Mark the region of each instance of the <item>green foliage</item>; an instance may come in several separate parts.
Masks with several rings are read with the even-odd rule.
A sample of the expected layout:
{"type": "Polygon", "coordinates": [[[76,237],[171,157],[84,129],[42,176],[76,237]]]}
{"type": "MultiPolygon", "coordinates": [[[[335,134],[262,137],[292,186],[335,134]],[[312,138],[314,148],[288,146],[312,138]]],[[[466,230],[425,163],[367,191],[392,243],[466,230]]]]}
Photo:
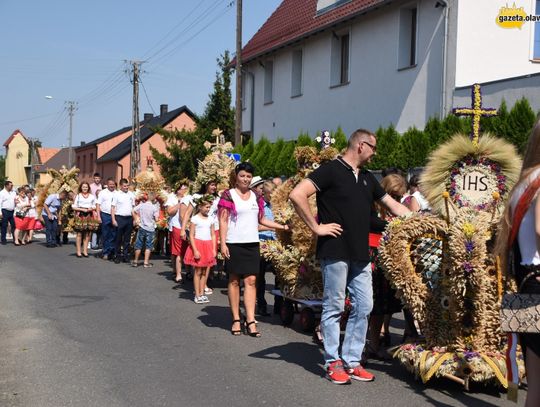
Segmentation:
{"type": "Polygon", "coordinates": [[[373,158],[368,168],[373,169],[382,169],[392,167],[397,167],[396,158],[397,149],[399,144],[400,136],[392,125],[386,129],[380,128],[376,131],[377,141],[377,153],[373,158]]]}
{"type": "Polygon", "coordinates": [[[301,132],[298,137],[296,145],[300,147],[301,146],[316,146],[317,144],[310,136],[307,132],[301,132]]]}
{"type": "Polygon", "coordinates": [[[246,161],[251,160],[252,157],[254,153],[255,147],[254,143],[252,139],[250,139],[250,141],[243,147],[242,152],[242,158],[241,156],[242,161],[246,161]]]}
{"type": "Polygon", "coordinates": [[[206,135],[202,130],[198,129],[191,131],[183,130],[185,129],[171,131],[163,129],[156,129],[166,143],[166,153],[161,153],[153,147],[150,147],[152,155],[154,159],[161,169],[161,173],[168,185],[175,186],[184,178],[194,180],[196,175],[199,160],[203,160],[209,151],[203,145],[211,136],[206,135]]]}
{"type": "Polygon", "coordinates": [[[213,93],[209,95],[209,100],[207,103],[204,114],[200,118],[198,122],[198,126],[204,134],[211,134],[215,128],[220,128],[223,132],[227,141],[231,141],[234,139],[235,123],[235,115],[234,110],[231,106],[232,102],[231,85],[232,69],[230,65],[230,55],[229,51],[225,51],[217,60],[219,69],[216,73],[216,78],[214,82],[213,93]]]}
{"type": "Polygon", "coordinates": [[[5,156],[0,156],[0,188],[2,188],[6,178],[5,177],[5,156]]]}
{"type": "Polygon", "coordinates": [[[522,154],[526,148],[529,136],[536,120],[536,116],[529,103],[524,97],[514,105],[509,114],[507,122],[507,126],[510,131],[508,138],[508,141],[515,145],[522,154]]]}
{"type": "Polygon", "coordinates": [[[274,176],[284,176],[289,177],[296,173],[296,163],[294,157],[294,150],[296,145],[293,141],[289,141],[284,143],[284,145],[278,157],[278,159],[274,167],[274,176]]]}
{"type": "Polygon", "coordinates": [[[335,132],[332,132],[332,136],[335,140],[335,142],[333,146],[335,148],[340,152],[347,147],[348,141],[348,139],[346,135],[342,129],[339,125],[337,129],[335,132]]]}
{"type": "Polygon", "coordinates": [[[430,149],[429,139],[425,133],[413,127],[408,130],[400,137],[396,153],[396,166],[404,170],[411,168],[425,166],[430,149]]]}
{"type": "Polygon", "coordinates": [[[267,161],[262,171],[262,178],[268,178],[280,175],[276,169],[276,165],[278,162],[280,154],[282,150],[285,146],[285,142],[282,138],[278,138],[276,142],[272,144],[271,152],[267,161]]]}
{"type": "Polygon", "coordinates": [[[251,163],[255,166],[256,175],[262,176],[262,171],[264,171],[264,168],[272,149],[272,145],[266,137],[262,137],[259,141],[255,146],[254,152],[250,159],[251,163]]]}

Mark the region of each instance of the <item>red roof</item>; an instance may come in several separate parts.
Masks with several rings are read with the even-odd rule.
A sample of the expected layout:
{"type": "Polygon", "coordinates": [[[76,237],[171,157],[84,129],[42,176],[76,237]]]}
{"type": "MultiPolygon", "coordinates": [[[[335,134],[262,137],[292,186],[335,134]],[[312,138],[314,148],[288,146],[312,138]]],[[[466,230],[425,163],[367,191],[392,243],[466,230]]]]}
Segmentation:
{"type": "Polygon", "coordinates": [[[40,147],[41,148],[38,148],[39,160],[40,164],[44,164],[55,155],[60,151],[60,148],[46,148],[40,147]]]}
{"type": "Polygon", "coordinates": [[[17,129],[16,129],[6,141],[3,145],[3,146],[8,147],[11,142],[16,135],[19,134],[26,140],[27,140],[25,136],[24,135],[21,130],[17,129]]]}
{"type": "Polygon", "coordinates": [[[259,30],[244,47],[242,53],[243,60],[246,62],[259,56],[321,31],[336,24],[365,13],[372,9],[389,0],[353,0],[321,14],[317,16],[317,0],[284,0],[259,30]]]}

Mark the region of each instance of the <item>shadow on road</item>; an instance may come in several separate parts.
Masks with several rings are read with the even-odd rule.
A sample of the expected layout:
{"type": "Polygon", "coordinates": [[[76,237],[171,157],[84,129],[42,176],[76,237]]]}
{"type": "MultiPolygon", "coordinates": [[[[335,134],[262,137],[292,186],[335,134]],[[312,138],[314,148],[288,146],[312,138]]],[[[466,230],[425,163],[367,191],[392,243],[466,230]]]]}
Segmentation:
{"type": "Polygon", "coordinates": [[[321,359],[321,351],[319,347],[315,345],[303,342],[291,342],[286,344],[274,346],[248,355],[250,357],[278,361],[282,362],[282,361],[300,366],[312,374],[323,377],[325,373],[323,367],[319,362],[321,359]]]}

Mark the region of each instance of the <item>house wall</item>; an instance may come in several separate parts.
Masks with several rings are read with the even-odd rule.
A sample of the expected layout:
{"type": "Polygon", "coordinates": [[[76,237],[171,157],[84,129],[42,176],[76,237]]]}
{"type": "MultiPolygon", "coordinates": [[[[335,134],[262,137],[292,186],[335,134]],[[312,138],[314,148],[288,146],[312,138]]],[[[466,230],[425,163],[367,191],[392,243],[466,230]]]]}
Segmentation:
{"type": "Polygon", "coordinates": [[[92,179],[93,175],[96,171],[97,166],[96,163],[96,159],[97,149],[96,145],[90,145],[86,147],[82,146],[77,149],[75,155],[75,160],[74,165],[80,169],[79,178],[82,182],[84,180],[89,181],[92,179]]]}
{"type": "MultiPolygon", "coordinates": [[[[110,177],[114,177],[117,182],[122,178],[129,178],[130,168],[130,155],[128,154],[116,162],[107,162],[98,164],[98,171],[101,172],[103,179],[110,177]]],[[[152,155],[149,147],[152,146],[162,153],[166,152],[166,144],[160,135],[156,133],[143,143],[141,145],[141,171],[147,170],[148,162],[148,158],[152,159],[152,155]]],[[[188,115],[183,113],[168,124],[165,128],[166,130],[180,129],[194,130],[195,126],[195,121],[188,115]]],[[[154,164],[153,167],[155,172],[160,173],[160,167],[154,164]]]]}
{"type": "Polygon", "coordinates": [[[131,135],[131,130],[126,131],[101,143],[97,144],[97,157],[96,159],[101,157],[119,144],[131,135]]]}
{"type": "MultiPolygon", "coordinates": [[[[288,139],[295,139],[300,131],[308,131],[312,136],[324,129],[335,130],[340,124],[347,135],[360,127],[376,130],[380,126],[395,125],[398,131],[404,131],[411,126],[422,128],[429,117],[439,115],[441,103],[442,63],[442,46],[444,35],[444,14],[442,8],[436,8],[432,0],[422,0],[405,4],[418,4],[417,63],[414,67],[398,71],[399,31],[400,6],[391,5],[357,18],[351,22],[334,28],[336,32],[350,28],[350,82],[345,86],[331,87],[331,47],[333,32],[328,30],[297,44],[278,51],[268,57],[264,57],[246,64],[245,69],[254,75],[254,136],[257,141],[264,134],[271,140],[281,137],[288,139]],[[292,50],[303,48],[303,91],[300,97],[291,97],[292,50]],[[264,105],[264,62],[268,59],[274,60],[273,103],[264,105]]],[[[243,120],[243,131],[251,131],[251,100],[253,81],[248,73],[246,77],[245,98],[243,120]]]]}
{"type": "Polygon", "coordinates": [[[496,23],[496,19],[502,6],[515,4],[518,8],[523,7],[527,14],[535,15],[535,0],[527,0],[497,1],[490,0],[460,0],[458,6],[456,72],[455,87],[469,86],[475,83],[481,83],[502,80],[540,72],[540,61],[532,61],[532,54],[535,24],[530,22],[525,22],[521,28],[501,28],[496,23]]]}
{"type": "Polygon", "coordinates": [[[12,181],[15,186],[19,186],[28,184],[28,176],[26,167],[29,163],[29,146],[25,138],[20,133],[15,135],[9,144],[6,148],[6,152],[5,175],[8,180],[12,181]]]}

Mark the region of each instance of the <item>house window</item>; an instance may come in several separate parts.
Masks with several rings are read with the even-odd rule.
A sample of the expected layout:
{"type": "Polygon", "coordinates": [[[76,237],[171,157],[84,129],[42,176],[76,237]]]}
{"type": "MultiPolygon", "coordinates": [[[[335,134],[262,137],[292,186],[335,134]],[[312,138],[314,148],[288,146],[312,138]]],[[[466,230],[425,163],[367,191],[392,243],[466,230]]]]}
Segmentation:
{"type": "Polygon", "coordinates": [[[90,161],[89,165],[90,167],[90,171],[88,172],[92,173],[89,175],[93,175],[94,171],[94,154],[92,153],[90,153],[90,161]]]}
{"type": "MultiPolygon", "coordinates": [[[[534,33],[533,54],[533,59],[536,60],[540,60],[540,22],[535,22],[534,25],[534,33]]],[[[540,14],[540,0],[536,0],[536,3],[535,14],[538,15],[540,14]]]]}
{"type": "Polygon", "coordinates": [[[331,62],[331,86],[338,86],[348,84],[350,79],[349,75],[350,61],[350,35],[349,30],[340,34],[333,33],[332,39],[331,62]]]}
{"type": "Polygon", "coordinates": [[[291,87],[291,96],[293,97],[302,95],[302,80],[303,58],[303,50],[295,50],[292,54],[292,69],[291,80],[292,78],[291,87]]]}
{"type": "Polygon", "coordinates": [[[80,161],[80,156],[77,156],[77,168],[79,168],[80,170],[81,166],[80,163],[81,159],[80,161]]]}
{"type": "Polygon", "coordinates": [[[273,65],[273,61],[269,60],[264,63],[264,104],[268,104],[273,102],[273,65]]]}
{"type": "Polygon", "coordinates": [[[86,155],[84,155],[83,158],[83,165],[81,171],[83,174],[86,173],[86,155]]]}
{"type": "Polygon", "coordinates": [[[352,0],[317,0],[317,14],[322,14],[326,12],[334,9],[346,3],[348,3],[352,0]]]}
{"type": "Polygon", "coordinates": [[[399,34],[398,69],[408,68],[416,65],[417,43],[417,6],[406,8],[400,9],[399,34]]]}

